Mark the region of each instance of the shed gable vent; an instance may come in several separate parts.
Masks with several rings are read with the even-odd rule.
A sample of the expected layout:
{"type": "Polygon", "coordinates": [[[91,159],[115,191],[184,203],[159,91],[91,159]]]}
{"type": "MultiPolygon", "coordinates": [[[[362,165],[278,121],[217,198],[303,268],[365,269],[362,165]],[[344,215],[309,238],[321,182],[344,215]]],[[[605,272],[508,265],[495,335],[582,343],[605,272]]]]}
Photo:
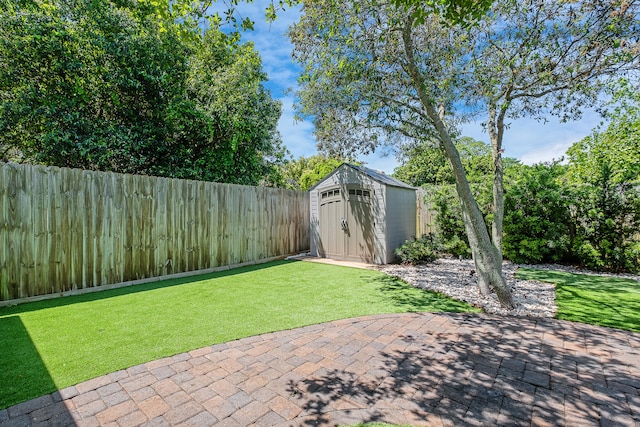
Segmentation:
{"type": "Polygon", "coordinates": [[[349,189],[349,196],[353,196],[370,197],[370,192],[369,190],[355,189],[349,189]]]}
{"type": "Polygon", "coordinates": [[[330,190],[322,192],[321,194],[321,198],[324,199],[340,195],[340,189],[333,189],[335,190],[330,190]]]}

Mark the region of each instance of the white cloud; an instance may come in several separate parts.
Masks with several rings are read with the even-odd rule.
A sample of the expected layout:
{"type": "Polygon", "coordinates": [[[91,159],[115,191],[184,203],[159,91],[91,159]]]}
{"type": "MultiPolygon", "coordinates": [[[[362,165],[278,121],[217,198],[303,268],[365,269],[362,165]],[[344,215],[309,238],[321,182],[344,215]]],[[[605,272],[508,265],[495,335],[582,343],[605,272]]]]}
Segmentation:
{"type": "MultiPolygon", "coordinates": [[[[544,123],[531,119],[519,119],[511,122],[505,132],[503,141],[505,150],[505,156],[519,158],[524,164],[531,164],[549,161],[563,157],[571,145],[592,133],[592,130],[600,124],[601,118],[596,111],[586,111],[581,120],[566,123],[562,123],[554,117],[550,117],[548,122],[544,123]]],[[[488,143],[490,139],[479,123],[471,123],[463,126],[463,134],[488,143]]]]}
{"type": "Polygon", "coordinates": [[[297,83],[298,73],[290,68],[282,68],[284,67],[277,68],[270,66],[265,66],[264,70],[267,74],[269,81],[269,86],[277,88],[277,92],[281,93],[288,89],[295,89],[297,83]]]}
{"type": "MultiPolygon", "coordinates": [[[[299,7],[288,9],[278,14],[278,18],[272,23],[267,23],[264,15],[265,7],[265,2],[257,2],[261,4],[249,3],[240,3],[236,8],[236,18],[241,19],[247,17],[254,21],[254,31],[244,31],[241,36],[243,42],[252,42],[262,58],[263,69],[267,74],[269,80],[267,86],[272,92],[273,96],[277,98],[285,95],[284,91],[295,87],[301,68],[292,61],[292,46],[285,34],[288,28],[300,18],[299,7]]],[[[226,8],[223,3],[216,3],[221,14],[226,8]]]]}
{"type": "Polygon", "coordinates": [[[554,160],[561,160],[564,156],[567,150],[574,142],[561,142],[554,144],[549,144],[543,147],[538,148],[524,154],[520,158],[523,164],[531,165],[543,162],[550,162],[554,160]]]}
{"type": "Polygon", "coordinates": [[[283,112],[278,124],[278,129],[281,135],[284,144],[296,159],[301,156],[308,157],[317,152],[317,146],[315,138],[313,134],[313,124],[307,121],[296,121],[293,109],[293,98],[289,97],[279,98],[282,103],[283,112]]]}
{"type": "MultiPolygon", "coordinates": [[[[285,90],[295,88],[301,68],[291,60],[292,46],[285,34],[290,26],[298,21],[300,14],[300,7],[292,8],[280,13],[273,23],[266,22],[264,15],[265,1],[254,3],[240,3],[237,7],[240,17],[248,17],[255,22],[255,30],[243,33],[242,38],[246,41],[252,41],[262,58],[264,69],[270,79],[266,86],[271,90],[273,96],[283,102],[283,114],[279,122],[278,127],[285,145],[295,157],[313,155],[318,151],[313,132],[313,124],[307,121],[297,122],[294,119],[292,96],[284,93],[285,90]]],[[[528,164],[560,158],[571,144],[578,141],[591,133],[601,120],[598,114],[588,110],[581,121],[561,123],[552,116],[547,124],[528,119],[520,119],[512,122],[504,137],[505,155],[517,158],[528,164]]],[[[398,164],[394,156],[379,152],[368,156],[361,156],[360,160],[366,162],[367,166],[390,174],[398,164]]],[[[488,143],[488,136],[477,122],[463,126],[463,134],[488,143]]],[[[222,2],[214,4],[222,11],[227,7],[222,2]]]]}

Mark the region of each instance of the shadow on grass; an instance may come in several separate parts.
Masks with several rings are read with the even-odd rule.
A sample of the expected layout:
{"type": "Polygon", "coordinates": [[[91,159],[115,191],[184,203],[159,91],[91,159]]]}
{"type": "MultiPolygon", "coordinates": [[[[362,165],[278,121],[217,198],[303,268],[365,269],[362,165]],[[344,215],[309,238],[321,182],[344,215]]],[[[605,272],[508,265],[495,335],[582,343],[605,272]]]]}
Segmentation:
{"type": "MultiPolygon", "coordinates": [[[[0,394],[0,408],[5,408],[38,396],[32,394],[32,390],[48,390],[53,393],[57,388],[52,378],[27,330],[18,316],[0,317],[0,336],[2,336],[2,369],[0,373],[0,386],[4,390],[0,394]],[[28,378],[24,378],[22,367],[28,365],[31,373],[28,378]]],[[[24,408],[15,408],[11,425],[32,425],[36,420],[32,419],[29,413],[33,409],[27,403],[24,408]]],[[[63,425],[74,425],[71,415],[64,409],[55,414],[55,419],[63,425]]]]}
{"type": "Polygon", "coordinates": [[[640,332],[640,284],[637,280],[600,276],[568,273],[564,272],[523,269],[519,269],[517,274],[518,278],[552,283],[556,285],[556,303],[558,307],[557,318],[562,319],[640,332]]]}
{"type": "Polygon", "coordinates": [[[418,288],[391,276],[383,276],[374,279],[382,293],[392,301],[396,307],[403,311],[412,312],[481,312],[481,309],[472,306],[462,301],[456,300],[439,293],[418,288]]]}
{"type": "MultiPolygon", "coordinates": [[[[108,372],[149,360],[146,348],[153,348],[155,357],[170,355],[220,341],[208,340],[178,348],[171,345],[181,340],[176,334],[164,333],[174,327],[188,326],[182,336],[197,335],[192,325],[209,325],[200,329],[206,331],[214,329],[213,323],[201,323],[193,319],[211,318],[208,310],[199,310],[204,316],[182,314],[194,306],[184,305],[185,311],[162,309],[166,305],[183,307],[168,297],[126,302],[115,298],[206,280],[235,276],[240,283],[250,276],[236,276],[243,273],[254,273],[252,277],[268,275],[266,269],[280,270],[279,281],[270,283],[281,287],[262,287],[266,289],[274,289],[273,298],[262,302],[262,306],[273,307],[283,296],[279,289],[295,289],[296,276],[290,273],[298,268],[277,268],[291,266],[293,262],[282,261],[178,279],[174,279],[24,304],[0,309],[0,331],[9,353],[7,358],[11,362],[3,366],[4,374],[0,374],[0,407],[11,405],[21,401],[54,392],[56,388],[53,377],[61,388],[108,372]],[[8,383],[20,388],[21,395],[4,395],[8,383]],[[103,304],[97,310],[95,305],[85,303],[106,300],[113,298],[114,307],[103,304]],[[166,328],[157,327],[164,319],[173,319],[166,328]],[[44,323],[38,326],[38,310],[45,312],[41,319],[44,323]],[[128,325],[144,325],[143,329],[137,328],[127,329],[128,325]],[[63,308],[56,312],[46,313],[49,308],[63,308]],[[85,372],[83,366],[98,368],[85,372]],[[51,372],[47,372],[43,360],[47,363],[51,372]],[[63,313],[77,313],[67,318],[63,313]],[[140,358],[126,359],[140,353],[140,358]]],[[[357,299],[352,299],[353,304],[364,301],[357,311],[358,316],[369,309],[366,300],[376,304],[383,300],[379,312],[402,311],[469,311],[472,307],[437,294],[419,289],[382,274],[350,269],[348,274],[334,268],[323,268],[325,276],[319,275],[315,267],[301,271],[313,272],[310,279],[318,283],[318,277],[332,277],[332,289],[361,289],[350,285],[358,281],[359,275],[368,282],[364,292],[356,293],[357,299]]],[[[273,316],[268,312],[263,312],[263,317],[253,316],[238,317],[234,322],[244,334],[250,322],[258,326],[251,334],[277,330],[284,321],[288,328],[306,325],[294,316],[282,316],[289,308],[290,304],[277,311],[276,321],[269,323],[273,316]]],[[[253,299],[247,299],[243,305],[238,299],[229,299],[216,315],[236,319],[224,313],[238,313],[240,309],[250,313],[256,312],[253,299]]],[[[317,292],[324,289],[316,284],[308,289],[309,308],[319,307],[317,292]]],[[[191,302],[205,300],[202,289],[210,284],[205,281],[198,292],[191,292],[191,302]]],[[[312,317],[313,322],[334,320],[333,316],[312,317]]],[[[226,327],[220,334],[232,339],[247,336],[238,334],[230,338],[226,327]]],[[[173,296],[181,294],[182,288],[174,288],[173,296]]],[[[349,310],[340,311],[346,316],[352,315],[350,303],[349,310]]],[[[220,294],[228,295],[231,291],[221,287],[220,294]]],[[[331,311],[343,308],[335,305],[329,305],[331,311]]],[[[295,294],[288,294],[288,300],[295,298],[295,294]]],[[[249,297],[254,297],[256,293],[248,292],[249,297]]],[[[159,292],[148,296],[163,294],[159,292]]]]}
{"type": "Polygon", "coordinates": [[[283,260],[220,271],[212,273],[200,274],[182,278],[170,279],[162,279],[162,277],[158,277],[158,281],[142,284],[122,287],[115,289],[109,289],[89,288],[93,290],[84,294],[53,298],[35,302],[28,302],[2,307],[0,307],[0,316],[22,313],[54,307],[60,307],[73,304],[106,299],[118,296],[131,294],[196,282],[211,279],[231,276],[274,267],[299,261],[289,261],[283,260]]]}
{"type": "MultiPolygon", "coordinates": [[[[181,285],[204,280],[231,276],[263,269],[276,267],[295,261],[278,261],[269,263],[250,266],[201,275],[197,275],[176,279],[171,279],[113,289],[101,290],[84,294],[55,298],[34,302],[28,302],[11,306],[0,307],[1,366],[0,373],[0,409],[5,408],[41,396],[54,392],[58,389],[39,352],[21,318],[21,314],[52,308],[62,307],[121,296],[181,285]]],[[[27,419],[23,425],[32,424],[27,419]]],[[[68,356],[73,358],[73,353],[68,356]]]]}

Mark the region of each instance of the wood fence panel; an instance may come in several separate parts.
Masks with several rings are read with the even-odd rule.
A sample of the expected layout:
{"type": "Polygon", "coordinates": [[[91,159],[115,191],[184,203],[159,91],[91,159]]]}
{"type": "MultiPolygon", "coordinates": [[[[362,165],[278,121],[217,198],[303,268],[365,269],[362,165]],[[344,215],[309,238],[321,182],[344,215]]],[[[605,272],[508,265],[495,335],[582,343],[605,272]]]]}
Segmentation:
{"type": "Polygon", "coordinates": [[[46,212],[47,194],[46,181],[42,179],[43,171],[36,169],[31,169],[32,179],[32,210],[33,237],[32,240],[33,244],[34,270],[33,285],[38,289],[36,293],[47,292],[48,275],[43,267],[44,263],[47,258],[46,252],[48,244],[47,218],[43,215],[38,215],[37,212],[46,212]]]}
{"type": "Polygon", "coordinates": [[[178,213],[180,211],[178,195],[180,194],[180,190],[177,186],[182,182],[178,180],[169,180],[167,183],[167,200],[166,204],[167,210],[166,235],[166,240],[167,249],[166,258],[167,274],[172,274],[178,271],[179,266],[176,262],[176,254],[181,249],[177,246],[180,244],[178,237],[178,232],[179,228],[178,223],[179,220],[178,213]]]}
{"type": "Polygon", "coordinates": [[[418,189],[416,192],[417,213],[416,230],[416,236],[418,237],[436,231],[435,224],[435,211],[431,202],[425,200],[426,191],[422,189],[418,189]]]}
{"type": "Polygon", "coordinates": [[[16,243],[21,246],[19,251],[20,255],[19,264],[21,270],[19,275],[19,279],[21,292],[30,293],[36,291],[37,287],[35,281],[33,264],[34,262],[34,254],[33,239],[29,234],[30,225],[33,223],[32,204],[32,199],[29,193],[32,186],[32,177],[29,172],[20,177],[20,184],[22,187],[18,193],[19,200],[18,204],[20,208],[20,222],[21,224],[19,237],[16,243]]]}
{"type": "Polygon", "coordinates": [[[218,185],[207,188],[207,192],[210,196],[210,214],[209,224],[210,232],[209,247],[210,267],[214,268],[221,265],[220,261],[222,257],[223,250],[220,243],[221,236],[220,225],[222,222],[222,212],[224,209],[221,203],[221,196],[222,186],[218,185]]]}
{"type": "Polygon", "coordinates": [[[24,183],[19,183],[20,175],[18,168],[10,168],[7,175],[7,194],[6,207],[8,216],[7,221],[7,235],[6,239],[7,251],[7,285],[9,296],[21,294],[20,271],[21,270],[19,262],[22,255],[20,249],[19,238],[23,227],[21,215],[20,196],[24,183]]]}
{"type": "Polygon", "coordinates": [[[0,163],[0,302],[42,295],[55,294],[165,275],[258,261],[308,250],[309,246],[309,230],[308,193],[287,190],[89,171],[61,168],[0,163]]]}

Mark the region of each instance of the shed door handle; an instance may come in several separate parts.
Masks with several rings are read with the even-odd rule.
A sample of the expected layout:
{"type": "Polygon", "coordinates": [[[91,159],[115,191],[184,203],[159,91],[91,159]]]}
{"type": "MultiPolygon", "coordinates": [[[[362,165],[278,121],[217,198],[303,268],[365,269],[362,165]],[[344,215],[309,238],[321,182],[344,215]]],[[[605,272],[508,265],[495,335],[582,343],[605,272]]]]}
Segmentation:
{"type": "Polygon", "coordinates": [[[347,230],[348,226],[347,222],[345,218],[342,218],[341,223],[341,229],[343,230],[347,230]]]}

